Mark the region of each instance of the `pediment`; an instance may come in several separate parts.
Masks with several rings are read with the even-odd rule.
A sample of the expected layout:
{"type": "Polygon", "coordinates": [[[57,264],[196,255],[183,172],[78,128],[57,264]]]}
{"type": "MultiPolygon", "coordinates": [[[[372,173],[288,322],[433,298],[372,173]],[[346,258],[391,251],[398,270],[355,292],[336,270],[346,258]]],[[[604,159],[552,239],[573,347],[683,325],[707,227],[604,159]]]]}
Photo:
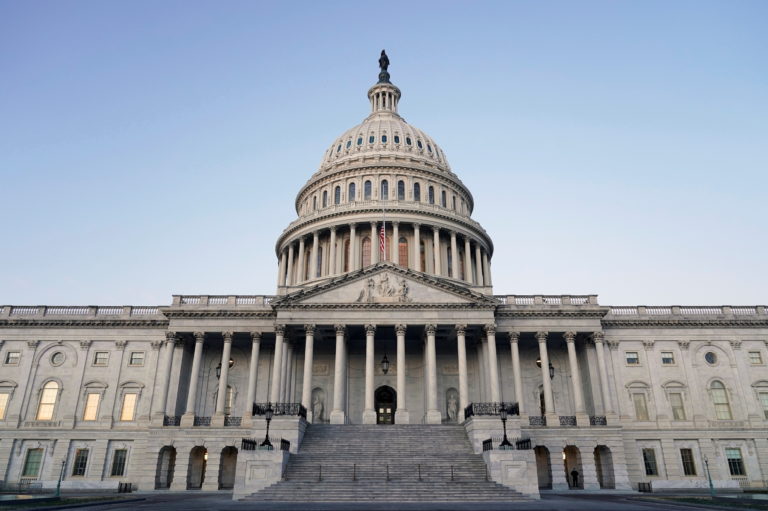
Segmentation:
{"type": "Polygon", "coordinates": [[[444,305],[493,306],[497,305],[496,300],[444,279],[405,269],[385,262],[351,273],[315,287],[290,294],[273,302],[273,306],[308,305],[353,305],[359,306],[372,305],[405,305],[425,304],[444,305]]]}

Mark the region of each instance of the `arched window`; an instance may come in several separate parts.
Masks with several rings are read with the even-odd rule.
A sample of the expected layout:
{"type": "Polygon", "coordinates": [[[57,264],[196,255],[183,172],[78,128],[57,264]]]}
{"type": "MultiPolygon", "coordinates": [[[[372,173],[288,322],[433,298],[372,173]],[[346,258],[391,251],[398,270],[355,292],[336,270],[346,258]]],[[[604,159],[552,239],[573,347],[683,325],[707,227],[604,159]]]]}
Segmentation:
{"type": "Polygon", "coordinates": [[[724,420],[732,420],[732,414],[726,389],[723,383],[719,381],[713,381],[710,387],[711,396],[715,409],[717,419],[724,420]]]}
{"type": "Polygon", "coordinates": [[[389,195],[388,188],[388,181],[384,179],[381,183],[380,194],[380,199],[383,200],[387,200],[389,195]]]}
{"type": "Polygon", "coordinates": [[[53,420],[55,408],[59,393],[59,384],[54,381],[50,381],[45,384],[42,390],[37,413],[36,419],[42,421],[48,421],[53,420]]]}
{"type": "Polygon", "coordinates": [[[355,187],[355,183],[350,183],[349,185],[348,202],[351,202],[355,200],[355,193],[356,189],[355,187]]]}
{"type": "Polygon", "coordinates": [[[398,264],[401,266],[408,267],[408,243],[406,238],[400,237],[398,244],[398,264]]]}
{"type": "Polygon", "coordinates": [[[418,183],[414,183],[413,190],[413,200],[417,202],[421,200],[420,189],[420,184],[418,183]]]}
{"type": "Polygon", "coordinates": [[[317,208],[317,196],[314,196],[313,199],[313,210],[314,212],[317,208]]]}
{"type": "Polygon", "coordinates": [[[447,249],[447,269],[448,277],[453,277],[453,270],[452,272],[453,264],[452,266],[453,256],[452,251],[450,246],[448,246],[447,249]]]}
{"type": "Polygon", "coordinates": [[[371,200],[372,190],[372,186],[371,181],[367,180],[369,181],[365,181],[364,186],[364,200],[371,200]]]}
{"type": "Polygon", "coordinates": [[[452,198],[452,208],[455,212],[456,208],[456,198],[455,194],[452,198]]]}
{"type": "Polygon", "coordinates": [[[397,200],[405,200],[405,185],[404,181],[400,180],[402,181],[398,181],[397,190],[397,200]]]}
{"type": "Polygon", "coordinates": [[[323,190],[322,201],[322,206],[323,208],[327,207],[328,197],[328,193],[326,189],[324,192],[323,190]]]}
{"type": "Polygon", "coordinates": [[[307,280],[311,278],[310,272],[311,254],[311,249],[306,247],[305,252],[304,263],[304,267],[301,281],[307,280]]]}
{"type": "Polygon", "coordinates": [[[334,195],[334,204],[338,205],[339,203],[340,205],[341,195],[340,197],[341,191],[340,186],[336,186],[335,188],[334,195]]]}
{"type": "Polygon", "coordinates": [[[323,248],[318,246],[318,250],[316,262],[316,275],[313,276],[317,278],[321,276],[322,266],[322,262],[323,248]]]}
{"type": "Polygon", "coordinates": [[[429,186],[428,191],[428,200],[429,204],[434,204],[435,202],[434,188],[433,186],[429,186]]]}
{"type": "Polygon", "coordinates": [[[368,267],[371,263],[371,241],[370,237],[365,237],[362,242],[362,267],[368,267]]]}
{"type": "Polygon", "coordinates": [[[343,264],[344,272],[348,272],[350,268],[350,240],[346,239],[344,243],[344,247],[343,258],[344,259],[343,264]]]}
{"type": "Polygon", "coordinates": [[[447,203],[446,192],[443,190],[441,193],[441,203],[442,207],[447,207],[447,203]]]}

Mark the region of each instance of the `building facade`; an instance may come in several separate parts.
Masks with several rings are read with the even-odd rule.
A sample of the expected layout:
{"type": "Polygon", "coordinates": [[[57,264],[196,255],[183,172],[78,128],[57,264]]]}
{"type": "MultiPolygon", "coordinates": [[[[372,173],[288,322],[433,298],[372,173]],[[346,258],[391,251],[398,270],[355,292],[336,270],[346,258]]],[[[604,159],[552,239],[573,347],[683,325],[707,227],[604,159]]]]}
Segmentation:
{"type": "MultiPolygon", "coordinates": [[[[407,123],[397,112],[401,93],[383,66],[378,82],[368,92],[371,115],[333,141],[319,167],[295,197],[297,216],[276,242],[277,292],[273,295],[223,296],[174,296],[170,306],[3,306],[0,310],[0,480],[10,484],[33,481],[54,487],[61,474],[63,488],[110,488],[127,481],[142,489],[227,489],[233,487],[242,437],[264,437],[265,420],[253,414],[253,403],[301,403],[310,424],[466,423],[465,408],[472,403],[517,402],[520,412],[508,423],[514,433],[533,440],[539,487],[561,489],[573,483],[566,477],[575,467],[582,475],[578,488],[627,488],[651,481],[655,488],[706,487],[708,473],[719,487],[761,485],[768,477],[768,317],[765,306],[603,306],[595,296],[494,294],[492,283],[493,240],[472,217],[474,198],[449,165],[443,151],[428,135],[407,123]]],[[[274,418],[270,433],[300,446],[302,419],[274,418]]]]}

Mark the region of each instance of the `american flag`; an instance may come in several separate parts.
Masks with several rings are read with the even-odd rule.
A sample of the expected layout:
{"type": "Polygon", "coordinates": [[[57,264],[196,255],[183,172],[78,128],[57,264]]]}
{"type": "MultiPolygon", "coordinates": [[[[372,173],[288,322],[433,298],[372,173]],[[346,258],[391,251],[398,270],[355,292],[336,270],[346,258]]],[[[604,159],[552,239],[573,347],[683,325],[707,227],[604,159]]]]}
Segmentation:
{"type": "Polygon", "coordinates": [[[380,251],[383,255],[384,253],[384,258],[386,258],[386,251],[385,244],[386,240],[385,235],[385,225],[386,224],[382,223],[380,231],[379,238],[380,251]]]}

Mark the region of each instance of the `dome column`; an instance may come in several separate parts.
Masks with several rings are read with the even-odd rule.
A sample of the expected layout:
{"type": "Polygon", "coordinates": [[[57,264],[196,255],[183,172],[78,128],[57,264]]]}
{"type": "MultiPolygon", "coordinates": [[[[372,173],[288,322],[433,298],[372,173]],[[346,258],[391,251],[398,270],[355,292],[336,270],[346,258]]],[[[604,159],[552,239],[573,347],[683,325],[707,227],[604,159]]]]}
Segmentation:
{"type": "Polygon", "coordinates": [[[371,264],[375,264],[379,262],[379,254],[380,250],[378,241],[378,237],[376,232],[377,226],[377,222],[371,222],[371,264]]]}
{"type": "Polygon", "coordinates": [[[344,424],[346,421],[345,407],[343,402],[344,394],[345,350],[346,348],[345,343],[346,325],[335,325],[336,337],[335,359],[334,370],[334,395],[333,408],[330,415],[330,424],[344,424]]]}
{"type": "Polygon", "coordinates": [[[363,424],[376,424],[377,415],[374,406],[374,343],[376,326],[370,324],[365,326],[366,336],[365,378],[365,385],[364,408],[362,418],[363,424]]]}
{"type": "Polygon", "coordinates": [[[303,282],[305,280],[306,276],[304,272],[305,260],[305,241],[304,236],[300,236],[299,247],[297,275],[296,284],[303,282]]]}
{"type": "Polygon", "coordinates": [[[310,270],[310,275],[307,277],[310,281],[318,276],[318,258],[319,238],[319,234],[316,230],[313,234],[313,244],[311,253],[310,270]]]}
{"type": "Polygon", "coordinates": [[[475,281],[478,286],[484,286],[483,278],[482,259],[481,253],[481,249],[480,245],[476,241],[475,246],[475,254],[476,276],[475,281]]]}
{"type": "Polygon", "coordinates": [[[451,230],[450,234],[451,244],[451,271],[453,279],[459,279],[458,253],[457,246],[456,232],[451,230]]]}
{"type": "Polygon", "coordinates": [[[416,271],[422,271],[420,264],[421,255],[420,246],[420,223],[413,223],[414,235],[414,242],[413,255],[414,259],[413,268],[416,271]]]}
{"type": "Polygon", "coordinates": [[[391,259],[394,264],[399,264],[399,222],[392,222],[393,230],[393,234],[391,246],[391,259]]]}
{"type": "Polygon", "coordinates": [[[332,226],[330,229],[329,264],[328,268],[328,273],[331,277],[337,273],[336,266],[336,227],[332,226]]]}
{"type": "Polygon", "coordinates": [[[463,261],[465,272],[465,279],[468,283],[473,284],[473,279],[471,261],[471,247],[470,240],[468,236],[464,236],[464,263],[463,261]]]}
{"type": "Polygon", "coordinates": [[[492,285],[490,271],[490,265],[487,251],[483,251],[483,267],[484,281],[484,285],[489,287],[492,285]]]}
{"type": "Polygon", "coordinates": [[[395,417],[395,422],[399,424],[409,424],[409,414],[407,409],[406,394],[406,364],[405,341],[406,325],[402,324],[395,325],[397,344],[397,363],[396,367],[397,373],[397,397],[395,417]]]}
{"type": "Polygon", "coordinates": [[[358,262],[357,243],[356,224],[352,223],[350,225],[350,250],[348,266],[351,272],[359,269],[358,262]]]}
{"type": "Polygon", "coordinates": [[[440,424],[442,421],[442,415],[440,411],[437,407],[437,385],[436,362],[436,348],[435,344],[436,330],[436,325],[432,324],[427,324],[425,328],[427,339],[427,396],[427,405],[426,424],[440,424]]]}
{"type": "Polygon", "coordinates": [[[287,259],[287,255],[284,249],[281,251],[278,268],[278,280],[277,284],[279,288],[285,284],[285,270],[287,259]]]}
{"type": "Polygon", "coordinates": [[[294,246],[293,241],[289,243],[288,253],[287,272],[286,274],[285,285],[289,286],[293,285],[294,281],[293,275],[294,259],[294,246]]]}
{"type": "Polygon", "coordinates": [[[441,276],[441,256],[440,233],[440,229],[437,227],[433,227],[433,232],[434,238],[433,242],[434,262],[434,274],[437,276],[441,276]]]}

